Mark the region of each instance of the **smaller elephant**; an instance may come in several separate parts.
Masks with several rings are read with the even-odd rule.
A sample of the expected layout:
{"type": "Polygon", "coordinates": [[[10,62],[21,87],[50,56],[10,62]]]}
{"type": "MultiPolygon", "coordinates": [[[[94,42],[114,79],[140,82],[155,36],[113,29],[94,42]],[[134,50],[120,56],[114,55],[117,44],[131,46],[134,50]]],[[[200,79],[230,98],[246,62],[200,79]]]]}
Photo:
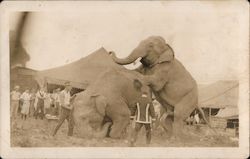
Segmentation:
{"type": "Polygon", "coordinates": [[[109,69],[100,75],[93,84],[90,85],[85,91],[78,94],[77,95],[73,103],[74,109],[72,114],[75,122],[76,129],[78,129],[80,136],[85,137],[87,136],[92,137],[104,137],[108,135],[113,138],[120,138],[123,132],[129,124],[130,120],[130,115],[131,111],[135,106],[136,101],[141,94],[143,92],[151,95],[150,88],[141,81],[141,76],[139,73],[127,70],[125,69],[109,69]]]}

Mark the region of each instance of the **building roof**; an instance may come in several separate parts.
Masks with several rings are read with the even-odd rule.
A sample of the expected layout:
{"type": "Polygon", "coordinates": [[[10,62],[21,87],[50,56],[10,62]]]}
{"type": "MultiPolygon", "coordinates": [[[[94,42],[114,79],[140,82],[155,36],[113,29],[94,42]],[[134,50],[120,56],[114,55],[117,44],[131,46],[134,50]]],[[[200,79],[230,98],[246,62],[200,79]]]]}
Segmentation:
{"type": "Polygon", "coordinates": [[[30,76],[36,75],[37,71],[33,69],[21,66],[16,66],[12,68],[11,67],[10,72],[12,77],[16,75],[32,75],[30,76]]]}
{"type": "Polygon", "coordinates": [[[76,61],[69,64],[54,68],[38,72],[36,78],[40,86],[44,85],[45,83],[61,85],[64,85],[65,81],[70,81],[70,82],[73,87],[84,89],[97,78],[98,75],[104,71],[109,68],[124,68],[124,67],[115,63],[104,48],[99,49],[88,56],[80,59],[76,61]]]}
{"type": "Polygon", "coordinates": [[[237,107],[238,105],[238,93],[239,85],[238,81],[218,81],[214,83],[205,87],[200,88],[199,91],[199,105],[202,107],[218,108],[233,107],[237,107]]]}
{"type": "Polygon", "coordinates": [[[228,107],[220,109],[218,113],[215,117],[230,119],[238,119],[238,113],[239,115],[238,111],[238,107],[228,107]]]}

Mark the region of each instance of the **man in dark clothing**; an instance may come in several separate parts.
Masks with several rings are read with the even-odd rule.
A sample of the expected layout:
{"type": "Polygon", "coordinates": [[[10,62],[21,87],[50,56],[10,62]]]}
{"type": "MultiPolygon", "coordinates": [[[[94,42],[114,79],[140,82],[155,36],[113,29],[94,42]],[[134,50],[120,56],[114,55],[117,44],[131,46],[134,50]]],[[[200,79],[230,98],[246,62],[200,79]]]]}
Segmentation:
{"type": "Polygon", "coordinates": [[[44,104],[45,94],[44,89],[46,88],[40,88],[40,89],[36,94],[36,99],[35,104],[36,102],[36,108],[34,114],[36,120],[38,116],[42,119],[44,118],[44,104]]]}
{"type": "Polygon", "coordinates": [[[135,127],[131,135],[130,146],[134,146],[135,143],[137,138],[138,133],[140,130],[142,126],[144,126],[146,130],[146,144],[150,144],[151,140],[151,126],[152,120],[155,121],[155,113],[154,108],[152,104],[152,100],[148,97],[146,93],[142,93],[142,96],[140,97],[136,103],[136,109],[133,109],[135,110],[131,112],[132,115],[136,115],[134,116],[135,120],[135,127]]]}
{"type": "Polygon", "coordinates": [[[72,136],[73,134],[74,123],[72,115],[72,111],[73,107],[71,103],[75,96],[71,97],[70,94],[70,92],[72,88],[69,82],[66,82],[65,85],[65,89],[60,93],[59,97],[61,108],[61,113],[57,126],[56,126],[52,135],[55,136],[57,132],[65,120],[65,118],[68,122],[68,136],[72,136]]]}

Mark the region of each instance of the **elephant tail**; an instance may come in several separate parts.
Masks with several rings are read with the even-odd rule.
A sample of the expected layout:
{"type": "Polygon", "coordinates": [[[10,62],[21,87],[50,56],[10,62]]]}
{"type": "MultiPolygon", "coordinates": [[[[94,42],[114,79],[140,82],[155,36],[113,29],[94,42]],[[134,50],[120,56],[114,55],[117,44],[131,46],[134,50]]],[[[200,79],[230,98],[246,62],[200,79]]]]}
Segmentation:
{"type": "MultiPolygon", "coordinates": [[[[106,115],[106,108],[108,104],[107,98],[105,96],[97,94],[93,95],[92,94],[92,99],[93,97],[95,107],[100,116],[103,118],[102,121],[103,122],[106,115]]],[[[109,129],[112,124],[112,122],[106,122],[102,124],[101,128],[97,132],[93,133],[93,136],[96,138],[103,138],[107,136],[108,134],[109,129]]]]}
{"type": "Polygon", "coordinates": [[[210,124],[206,118],[204,112],[201,107],[198,106],[198,109],[202,116],[202,117],[207,125],[211,128],[211,125],[210,124]]]}
{"type": "Polygon", "coordinates": [[[201,107],[198,106],[198,109],[201,114],[203,119],[204,119],[205,122],[212,131],[216,134],[219,134],[214,130],[216,129],[213,129],[208,121],[205,116],[204,112],[201,107]]]}

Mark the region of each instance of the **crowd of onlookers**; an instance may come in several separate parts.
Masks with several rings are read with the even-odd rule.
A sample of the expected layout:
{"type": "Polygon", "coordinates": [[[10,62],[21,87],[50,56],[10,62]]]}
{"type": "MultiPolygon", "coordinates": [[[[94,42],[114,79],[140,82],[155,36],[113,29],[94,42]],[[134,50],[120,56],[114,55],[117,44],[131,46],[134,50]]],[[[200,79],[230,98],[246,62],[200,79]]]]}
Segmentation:
{"type": "Polygon", "coordinates": [[[45,88],[41,88],[37,91],[34,89],[25,89],[25,91],[21,92],[20,90],[20,86],[16,85],[13,90],[10,94],[11,98],[11,117],[12,119],[16,119],[21,113],[21,119],[25,120],[29,117],[34,117],[35,119],[39,118],[42,119],[47,115],[55,116],[59,116],[60,112],[59,98],[60,88],[56,89],[51,93],[47,92],[45,88]]]}
{"type": "MultiPolygon", "coordinates": [[[[10,92],[11,98],[11,118],[16,119],[20,115],[22,120],[26,120],[28,117],[32,117],[36,119],[41,118],[39,119],[44,119],[45,115],[48,118],[58,119],[61,112],[60,96],[61,90],[60,88],[54,89],[52,93],[47,92],[45,88],[41,88],[36,91],[36,89],[25,89],[25,91],[21,92],[20,90],[20,86],[16,85],[14,88],[14,90],[10,92]]],[[[196,109],[195,112],[189,116],[187,120],[186,119],[186,124],[189,125],[199,124],[200,122],[199,114],[196,109]]],[[[160,103],[155,100],[153,100],[153,105],[155,110],[156,118],[159,119],[162,115],[162,109],[160,103]]]]}

